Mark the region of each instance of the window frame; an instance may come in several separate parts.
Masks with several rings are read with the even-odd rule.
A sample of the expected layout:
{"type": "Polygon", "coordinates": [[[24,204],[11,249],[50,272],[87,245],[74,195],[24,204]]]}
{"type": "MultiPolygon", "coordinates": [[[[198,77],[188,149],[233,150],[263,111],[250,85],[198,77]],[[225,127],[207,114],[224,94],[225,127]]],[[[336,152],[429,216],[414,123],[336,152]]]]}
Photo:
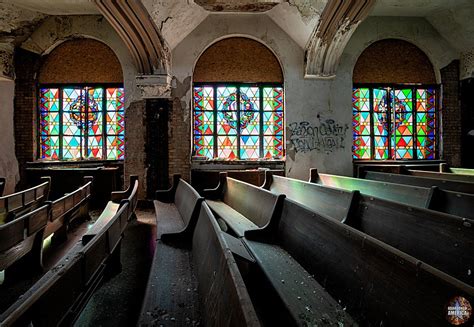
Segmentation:
{"type": "MultiPolygon", "coordinates": [[[[440,125],[441,118],[440,97],[440,92],[441,88],[439,84],[404,83],[353,83],[351,95],[352,93],[353,95],[354,89],[367,88],[369,89],[370,122],[371,126],[370,135],[370,158],[364,159],[360,159],[354,158],[354,145],[350,148],[352,149],[351,154],[353,162],[361,162],[374,161],[378,162],[385,161],[428,161],[439,160],[440,156],[440,125]],[[412,97],[413,117],[412,125],[414,128],[412,136],[413,138],[413,158],[409,159],[400,158],[390,157],[392,147],[390,140],[388,143],[388,147],[389,157],[386,159],[375,159],[375,142],[374,123],[373,119],[374,115],[374,109],[373,90],[378,88],[392,89],[411,89],[414,96],[412,97]],[[416,127],[417,123],[416,106],[416,90],[421,89],[429,89],[427,88],[435,89],[435,121],[434,156],[432,159],[424,158],[418,158],[417,145],[417,138],[416,127]]],[[[391,128],[388,136],[392,139],[395,133],[391,128]]],[[[354,117],[353,102],[352,105],[351,114],[353,119],[354,117]]],[[[354,143],[354,132],[352,129],[352,140],[354,143]]],[[[390,113],[389,120],[393,116],[390,113]]],[[[389,107],[392,114],[391,105],[390,107],[389,107]]]]}
{"type": "MultiPolygon", "coordinates": [[[[106,126],[107,122],[106,118],[107,108],[106,94],[105,93],[107,88],[123,88],[124,98],[125,94],[124,83],[45,83],[43,84],[39,83],[37,87],[37,107],[36,112],[37,116],[36,123],[36,133],[37,137],[36,146],[36,159],[40,161],[49,162],[72,162],[84,162],[97,161],[112,162],[117,161],[122,162],[125,160],[125,156],[121,159],[107,159],[107,136],[112,136],[112,134],[107,134],[106,126]],[[103,140],[102,145],[102,157],[100,158],[91,157],[91,158],[84,157],[82,152],[80,159],[63,159],[63,139],[64,135],[63,128],[63,100],[62,93],[65,88],[87,88],[102,88],[105,96],[103,98],[101,111],[103,116],[102,125],[102,136],[103,140]],[[41,158],[41,89],[47,89],[45,88],[51,89],[58,88],[60,93],[59,104],[60,121],[59,126],[60,132],[58,136],[59,138],[59,158],[55,159],[41,158]]],[[[81,139],[87,136],[86,140],[85,154],[88,150],[88,133],[82,136],[81,139]]],[[[123,115],[125,116],[125,98],[124,101],[123,115]]],[[[125,129],[124,131],[124,144],[125,142],[125,129]]],[[[125,151],[125,143],[124,145],[124,153],[125,151]]],[[[118,136],[120,134],[114,134],[118,136]]]]}
{"type": "Polygon", "coordinates": [[[215,161],[248,162],[273,161],[284,161],[286,156],[285,139],[286,139],[285,122],[285,100],[286,100],[284,83],[258,82],[208,82],[194,82],[192,85],[192,98],[191,113],[192,117],[191,130],[191,136],[192,140],[191,145],[192,157],[195,158],[195,148],[194,117],[195,113],[194,98],[194,88],[199,87],[213,87],[214,90],[213,95],[214,106],[212,111],[214,119],[213,126],[213,150],[214,154],[213,158],[203,157],[198,158],[205,158],[210,162],[215,161]],[[237,158],[233,159],[223,158],[218,156],[218,126],[217,91],[218,87],[235,87],[237,95],[236,100],[236,105],[238,109],[237,114],[237,122],[239,127],[236,131],[235,135],[237,143],[237,158]],[[254,158],[242,159],[240,154],[241,144],[240,111],[240,89],[243,87],[259,87],[259,134],[259,158],[254,158]],[[262,89],[266,87],[273,88],[280,87],[283,91],[283,107],[282,111],[283,115],[282,139],[282,156],[277,159],[272,158],[268,159],[264,157],[264,136],[278,136],[277,134],[267,135],[263,134],[263,126],[264,122],[263,117],[263,94],[262,89]]]}

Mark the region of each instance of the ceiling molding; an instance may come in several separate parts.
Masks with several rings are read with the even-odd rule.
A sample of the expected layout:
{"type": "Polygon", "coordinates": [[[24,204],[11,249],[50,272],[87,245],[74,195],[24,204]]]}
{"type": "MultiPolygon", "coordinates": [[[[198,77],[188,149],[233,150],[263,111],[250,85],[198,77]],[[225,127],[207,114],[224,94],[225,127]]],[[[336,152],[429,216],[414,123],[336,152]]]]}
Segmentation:
{"type": "Polygon", "coordinates": [[[140,74],[168,74],[169,71],[170,57],[169,51],[158,29],[140,0],[94,0],[100,11],[116,31],[126,45],[131,54],[137,69],[140,74]]]}
{"type": "Polygon", "coordinates": [[[335,77],[335,73],[341,56],[349,40],[359,24],[367,17],[370,11],[375,4],[375,0],[329,0],[325,8],[322,13],[319,23],[313,32],[308,44],[305,55],[305,78],[331,78],[335,77]]]}

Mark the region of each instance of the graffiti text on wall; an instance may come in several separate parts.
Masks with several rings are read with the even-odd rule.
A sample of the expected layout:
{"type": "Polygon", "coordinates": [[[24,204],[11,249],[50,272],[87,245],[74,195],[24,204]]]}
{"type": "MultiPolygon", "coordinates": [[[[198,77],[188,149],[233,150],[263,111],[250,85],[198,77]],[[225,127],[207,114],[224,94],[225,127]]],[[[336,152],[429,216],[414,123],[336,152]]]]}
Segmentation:
{"type": "Polygon", "coordinates": [[[306,121],[290,123],[289,126],[289,139],[296,152],[300,152],[304,153],[315,150],[319,152],[324,152],[328,153],[338,149],[344,148],[344,140],[348,126],[347,124],[343,125],[336,122],[332,119],[326,119],[324,120],[320,119],[319,123],[313,125],[306,121]]]}

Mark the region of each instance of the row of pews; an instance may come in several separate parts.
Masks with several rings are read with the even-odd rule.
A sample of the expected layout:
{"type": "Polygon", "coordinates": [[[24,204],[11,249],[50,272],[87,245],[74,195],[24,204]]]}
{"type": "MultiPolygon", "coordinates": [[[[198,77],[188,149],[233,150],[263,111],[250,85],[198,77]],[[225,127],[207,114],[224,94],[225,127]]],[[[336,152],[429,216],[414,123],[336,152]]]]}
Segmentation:
{"type": "Polygon", "coordinates": [[[267,173],[264,185],[259,187],[229,177],[222,172],[218,187],[197,193],[189,184],[175,176],[172,187],[166,191],[158,191],[154,202],[157,220],[157,242],[146,294],[139,321],[140,326],[202,324],[206,326],[313,325],[329,325],[400,326],[404,325],[439,326],[447,324],[447,306],[454,297],[463,297],[474,304],[474,239],[472,210],[455,211],[456,207],[472,208],[472,194],[435,187],[416,186],[322,174],[312,169],[309,183],[267,173]]]}
{"type": "MultiPolygon", "coordinates": [[[[111,200],[93,225],[82,236],[80,241],[67,251],[66,255],[49,270],[7,309],[0,316],[0,326],[43,326],[72,325],[77,318],[96,288],[107,274],[114,274],[120,271],[120,246],[127,224],[133,217],[137,204],[138,180],[136,176],[131,176],[129,189],[111,194],[111,200]]],[[[24,191],[0,197],[0,211],[5,219],[0,226],[0,270],[5,270],[4,284],[16,281],[27,273],[43,271],[42,262],[43,240],[52,235],[59,240],[64,240],[67,236],[66,232],[72,221],[80,217],[89,217],[88,204],[91,192],[92,178],[86,177],[83,184],[73,191],[53,201],[48,201],[49,181],[24,191]]]]}

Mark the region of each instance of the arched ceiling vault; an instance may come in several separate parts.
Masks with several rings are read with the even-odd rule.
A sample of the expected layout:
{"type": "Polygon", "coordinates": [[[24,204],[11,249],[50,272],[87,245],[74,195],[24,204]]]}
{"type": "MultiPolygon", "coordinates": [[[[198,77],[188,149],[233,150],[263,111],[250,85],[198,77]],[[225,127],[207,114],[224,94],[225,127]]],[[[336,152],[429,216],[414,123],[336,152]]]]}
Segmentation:
{"type": "Polygon", "coordinates": [[[129,49],[139,73],[148,75],[153,74],[168,74],[169,71],[170,57],[169,51],[158,29],[149,15],[147,11],[140,0],[123,0],[119,1],[111,0],[94,0],[100,11],[113,27],[129,49]]]}

